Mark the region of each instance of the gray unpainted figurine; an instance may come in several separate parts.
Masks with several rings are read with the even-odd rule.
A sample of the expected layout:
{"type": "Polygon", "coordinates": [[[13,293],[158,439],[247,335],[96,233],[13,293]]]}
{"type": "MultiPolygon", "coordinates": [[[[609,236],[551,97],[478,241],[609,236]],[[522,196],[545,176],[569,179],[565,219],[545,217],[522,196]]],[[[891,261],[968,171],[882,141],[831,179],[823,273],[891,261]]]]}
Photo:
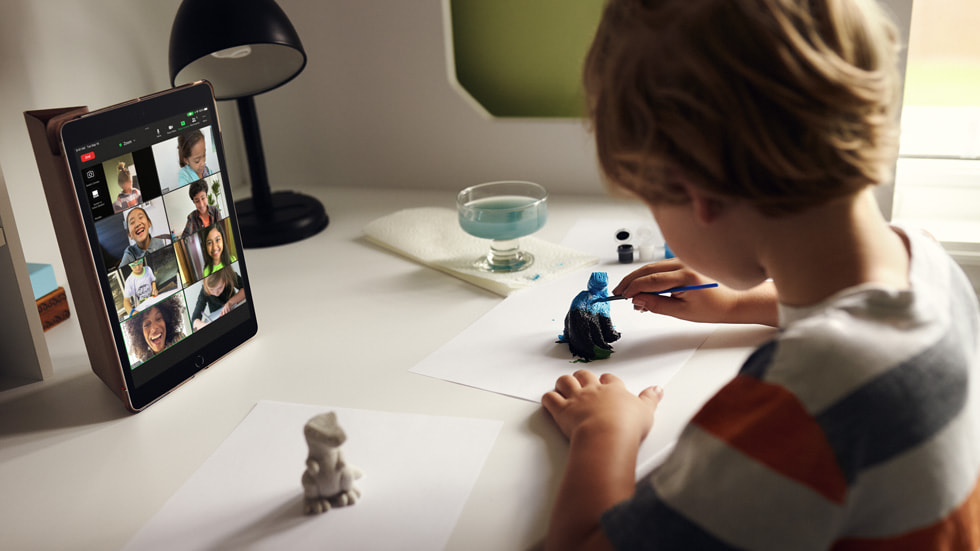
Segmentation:
{"type": "Polygon", "coordinates": [[[337,422],[335,411],[313,416],[305,425],[304,432],[309,451],[306,463],[306,469],[301,479],[304,491],[304,514],[321,514],[332,508],[355,504],[361,494],[354,485],[354,481],[363,475],[359,469],[345,463],[340,447],[346,441],[346,435],[337,422]]]}

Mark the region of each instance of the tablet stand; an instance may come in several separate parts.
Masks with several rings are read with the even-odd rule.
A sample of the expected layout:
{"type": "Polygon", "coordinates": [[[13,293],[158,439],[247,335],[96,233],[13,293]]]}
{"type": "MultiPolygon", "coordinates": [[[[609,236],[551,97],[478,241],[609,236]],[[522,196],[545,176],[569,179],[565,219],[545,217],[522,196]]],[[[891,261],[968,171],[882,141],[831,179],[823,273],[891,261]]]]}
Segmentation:
{"type": "Polygon", "coordinates": [[[133,409],[126,389],[109,319],[106,315],[94,260],[91,255],[86,232],[77,203],[74,188],[67,164],[61,152],[60,131],[65,123],[88,112],[87,106],[24,112],[25,118],[45,195],[65,269],[77,317],[92,369],[102,380],[124,403],[129,410],[133,409]]]}

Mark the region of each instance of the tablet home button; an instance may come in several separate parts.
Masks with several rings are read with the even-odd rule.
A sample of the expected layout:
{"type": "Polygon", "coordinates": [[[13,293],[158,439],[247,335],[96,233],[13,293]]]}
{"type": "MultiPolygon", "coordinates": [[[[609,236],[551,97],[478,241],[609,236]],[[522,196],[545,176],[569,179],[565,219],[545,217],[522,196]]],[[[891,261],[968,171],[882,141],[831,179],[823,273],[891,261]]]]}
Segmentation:
{"type": "Polygon", "coordinates": [[[204,367],[205,363],[206,363],[204,357],[201,355],[197,355],[194,360],[196,368],[200,368],[204,367]]]}

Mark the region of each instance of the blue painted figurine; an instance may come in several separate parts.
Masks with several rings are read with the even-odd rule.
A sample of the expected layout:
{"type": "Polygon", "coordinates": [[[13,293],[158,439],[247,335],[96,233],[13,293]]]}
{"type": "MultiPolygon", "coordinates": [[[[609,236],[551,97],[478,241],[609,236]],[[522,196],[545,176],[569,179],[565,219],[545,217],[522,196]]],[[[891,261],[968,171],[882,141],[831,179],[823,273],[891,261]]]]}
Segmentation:
{"type": "Polygon", "coordinates": [[[608,276],[606,272],[593,272],[589,280],[587,289],[579,293],[573,300],[564,322],[564,334],[559,336],[558,343],[567,343],[573,355],[586,362],[597,359],[607,359],[613,351],[611,344],[622,336],[613,327],[610,316],[610,306],[608,302],[595,302],[595,300],[609,296],[608,285],[608,276]]]}

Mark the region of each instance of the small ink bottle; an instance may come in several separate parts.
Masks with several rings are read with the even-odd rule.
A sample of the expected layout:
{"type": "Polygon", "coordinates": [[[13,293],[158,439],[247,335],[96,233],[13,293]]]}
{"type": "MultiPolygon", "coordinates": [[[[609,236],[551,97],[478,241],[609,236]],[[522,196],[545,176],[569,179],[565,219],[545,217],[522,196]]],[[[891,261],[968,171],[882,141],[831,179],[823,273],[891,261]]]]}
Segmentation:
{"type": "Polygon", "coordinates": [[[618,259],[619,263],[626,264],[632,263],[634,260],[634,249],[632,245],[628,244],[618,245],[617,251],[618,253],[618,259]]]}
{"type": "Polygon", "coordinates": [[[628,264],[634,261],[634,246],[629,242],[633,236],[631,232],[627,229],[623,228],[616,231],[615,238],[618,243],[617,252],[619,263],[628,264]]]}

